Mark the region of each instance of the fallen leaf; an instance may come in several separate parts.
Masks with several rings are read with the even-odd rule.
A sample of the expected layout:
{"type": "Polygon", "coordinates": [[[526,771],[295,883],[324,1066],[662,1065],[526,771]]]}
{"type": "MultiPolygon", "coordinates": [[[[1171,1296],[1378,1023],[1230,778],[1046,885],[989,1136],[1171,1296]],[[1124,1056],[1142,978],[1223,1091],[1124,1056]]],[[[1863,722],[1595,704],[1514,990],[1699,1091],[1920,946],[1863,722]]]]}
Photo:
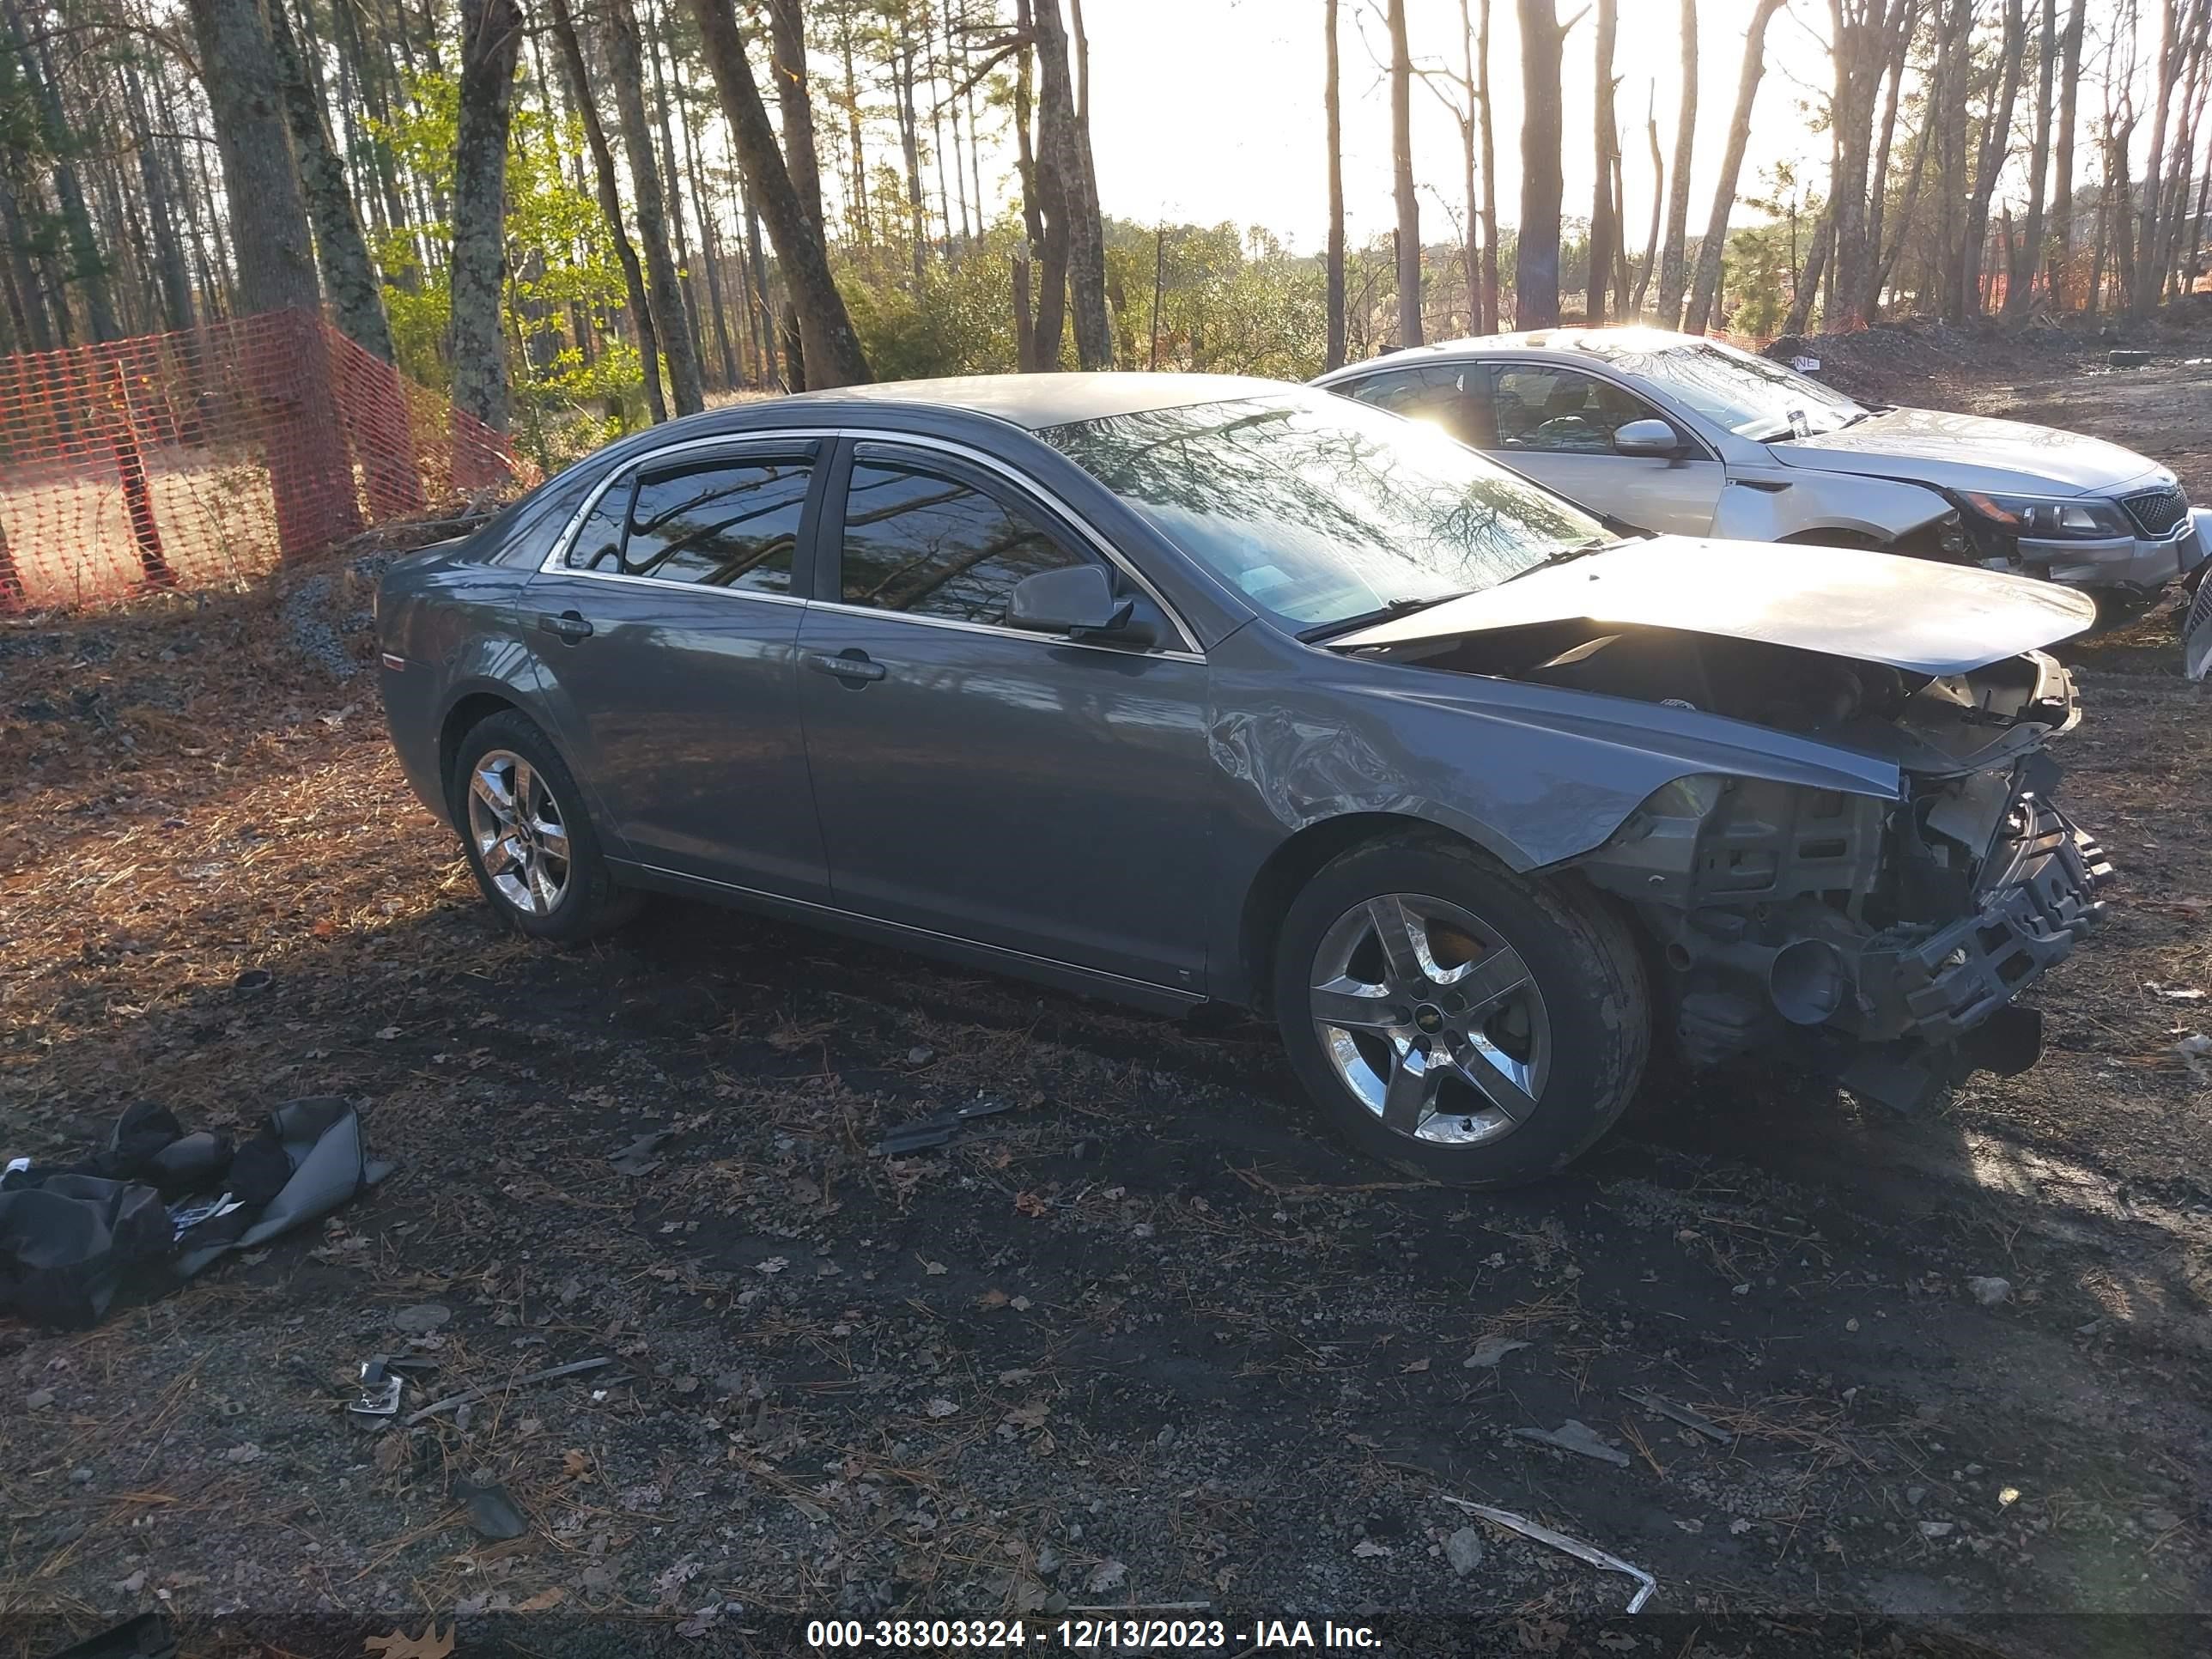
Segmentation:
{"type": "Polygon", "coordinates": [[[1430,1368],[1431,1359],[1425,1357],[1419,1359],[1408,1363],[1401,1368],[1401,1373],[1417,1373],[1426,1372],[1430,1368]]]}
{"type": "Polygon", "coordinates": [[[364,1638],[364,1652],[380,1655],[382,1659],[449,1659],[454,1646],[454,1627],[450,1627],[441,1635],[434,1618],[420,1636],[409,1636],[402,1630],[383,1637],[373,1636],[364,1638]]]}
{"type": "Polygon", "coordinates": [[[1387,1556],[1392,1553],[1389,1547],[1369,1539],[1363,1539],[1354,1545],[1352,1553],[1356,1557],[1364,1558],[1387,1556]]]}
{"type": "Polygon", "coordinates": [[[946,1266],[941,1261],[925,1260],[923,1265],[925,1274],[928,1276],[941,1276],[947,1273],[946,1266]]]}
{"type": "Polygon", "coordinates": [[[547,1610],[561,1603],[565,1599],[565,1589],[556,1586],[549,1588],[516,1605],[513,1610],[519,1613],[532,1613],[547,1610]]]}
{"type": "Polygon", "coordinates": [[[1048,1201],[1034,1192],[1024,1190],[1018,1194],[1013,1203],[1018,1213],[1033,1218],[1039,1218],[1049,1213],[1050,1206],[1048,1201]]]}
{"type": "Polygon", "coordinates": [[[931,1399],[925,1407],[927,1415],[933,1419],[942,1419],[956,1414],[960,1409],[953,1401],[940,1396],[931,1399]]]}
{"type": "Polygon", "coordinates": [[[757,1270],[763,1274],[771,1275],[781,1273],[788,1267],[788,1259],[780,1256],[775,1256],[765,1260],[757,1265],[757,1270]]]}
{"type": "Polygon", "coordinates": [[[562,1453],[563,1474],[569,1479],[580,1479],[588,1474],[592,1462],[586,1453],[580,1449],[568,1449],[562,1453]]]}
{"type": "Polygon", "coordinates": [[[377,1030],[374,1035],[379,1040],[390,1041],[398,1038],[401,1034],[400,1028],[395,1025],[389,1025],[377,1030]]]}
{"type": "Polygon", "coordinates": [[[994,1287],[986,1291],[976,1298],[978,1305],[988,1310],[994,1310],[1006,1305],[1010,1299],[1006,1292],[994,1287]]]}
{"type": "Polygon", "coordinates": [[[1085,1580],[1086,1589],[1092,1593],[1101,1593],[1117,1588],[1127,1580],[1127,1569],[1125,1565],[1117,1559],[1109,1559],[1097,1562],[1085,1580]]]}

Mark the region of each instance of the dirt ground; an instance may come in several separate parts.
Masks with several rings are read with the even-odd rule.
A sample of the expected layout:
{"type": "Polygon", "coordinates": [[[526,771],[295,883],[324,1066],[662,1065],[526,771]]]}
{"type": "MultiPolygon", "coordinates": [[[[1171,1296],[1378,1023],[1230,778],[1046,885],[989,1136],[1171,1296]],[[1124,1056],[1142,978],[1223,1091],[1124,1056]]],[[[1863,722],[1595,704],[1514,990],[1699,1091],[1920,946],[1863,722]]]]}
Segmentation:
{"type": "MultiPolygon", "coordinates": [[[[1032,1639],[1091,1608],[1224,1622],[1223,1655],[1251,1651],[1263,1618],[1374,1625],[1395,1652],[2184,1654],[2212,1646],[2212,1083],[2175,1046],[2212,1023],[2212,768],[2166,613],[2074,651],[2089,717],[2063,745],[2068,804],[2103,834],[2123,874],[2107,930],[2033,994],[2051,1027],[2045,1063],[1910,1121],[1801,1085],[1729,1079],[1653,1101],[1571,1175],[1531,1191],[1479,1198],[1384,1179],[1316,1130],[1266,1028],[1158,1020],[738,916],[666,906],[605,947],[563,955],[503,937],[386,754],[352,574],[337,568],[271,592],[0,631],[0,1150],[76,1155],[134,1098],[164,1101],[191,1126],[245,1128],[286,1097],[343,1092],[399,1171],[328,1224],[76,1335],[0,1325],[0,1656],[33,1655],[143,1608],[167,1607],[194,1655],[379,1653],[365,1638],[459,1623],[463,1653],[800,1652],[810,1618],[1031,1614],[1032,1639]],[[577,1359],[611,1362],[373,1437],[342,1413],[361,1359],[411,1349],[440,1366],[409,1406],[577,1359]],[[1499,1505],[1626,1559],[1658,1580],[1646,1612],[1620,1619],[1631,1582],[1468,1515],[1449,1498],[1499,1505]],[[971,1100],[1009,1103],[940,1151],[876,1156],[887,1127],[971,1100]],[[471,1531],[455,1483],[501,1481],[530,1527],[497,1544],[471,1531]],[[1569,1419],[1589,1427],[1599,1456],[1531,1442],[1569,1419]],[[654,1131],[675,1132],[634,1174],[611,1158],[654,1131]]],[[[1887,392],[2088,428],[2179,465],[2197,499],[2212,501],[2212,380],[2200,365],[2100,374],[2081,352],[1886,366],[1887,392]]]]}

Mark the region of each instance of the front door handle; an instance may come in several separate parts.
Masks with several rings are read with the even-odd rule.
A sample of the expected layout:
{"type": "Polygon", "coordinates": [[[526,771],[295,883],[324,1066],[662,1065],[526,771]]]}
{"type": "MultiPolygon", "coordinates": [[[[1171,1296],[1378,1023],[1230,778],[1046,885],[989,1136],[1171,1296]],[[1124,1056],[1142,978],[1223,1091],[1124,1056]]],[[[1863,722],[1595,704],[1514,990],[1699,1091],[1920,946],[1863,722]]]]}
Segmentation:
{"type": "Polygon", "coordinates": [[[853,683],[879,681],[885,678],[886,669],[855,647],[842,654],[814,652],[806,653],[806,663],[811,668],[853,683]]]}
{"type": "Polygon", "coordinates": [[[557,616],[540,614],[538,623],[541,630],[556,635],[566,642],[574,645],[592,635],[593,630],[592,624],[577,611],[570,610],[557,616]]]}

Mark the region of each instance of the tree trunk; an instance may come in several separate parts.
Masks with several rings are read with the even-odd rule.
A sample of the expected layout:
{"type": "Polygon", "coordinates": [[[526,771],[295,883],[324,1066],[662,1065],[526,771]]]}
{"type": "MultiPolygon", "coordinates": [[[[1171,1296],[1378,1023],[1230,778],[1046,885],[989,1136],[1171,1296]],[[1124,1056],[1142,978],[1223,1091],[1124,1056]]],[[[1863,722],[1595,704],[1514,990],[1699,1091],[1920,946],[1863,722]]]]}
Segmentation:
{"type": "Polygon", "coordinates": [[[550,0],[553,30],[562,57],[572,103],[583,127],[596,175],[598,199],[623,274],[627,301],[639,339],[645,392],[652,420],[658,424],[669,419],[660,372],[659,341],[641,266],[624,227],[620,187],[611,149],[593,100],[569,0],[550,0]]]}
{"type": "Polygon", "coordinates": [[[1345,220],[1343,192],[1339,37],[1339,0],[1325,0],[1326,64],[1324,96],[1327,186],[1328,221],[1326,260],[1326,369],[1341,367],[1346,361],[1345,273],[1345,220]]]}
{"type": "Polygon", "coordinates": [[[1468,101],[1460,122],[1462,150],[1463,193],[1465,202],[1464,258],[1470,333],[1479,335],[1485,331],[1480,261],[1480,205],[1477,188],[1476,85],[1474,62],[1474,33],[1468,0],[1460,0],[1462,40],[1464,64],[1461,86],[1468,101]]]}
{"type": "Polygon", "coordinates": [[[1974,187],[1967,201],[1962,264],[1961,314],[1979,314],[1982,308],[1980,275],[1988,228],[1990,204],[2006,159],[2017,94],[2024,62],[2026,40],[2024,0],[2006,0],[1997,81],[1982,137],[1974,187]]]}
{"type": "Polygon", "coordinates": [[[324,288],[338,327],[350,338],[386,362],[396,362],[396,353],[383,301],[381,282],[369,256],[343,161],[338,156],[291,28],[285,0],[267,0],[264,12],[301,183],[311,215],[324,288]]]}
{"type": "Polygon", "coordinates": [[[1698,102],[1698,49],[1695,0],[1680,0],[1680,103],[1675,131],[1672,171],[1668,194],[1666,226],[1660,260],[1656,323],[1660,328],[1671,330],[1679,327],[1687,276],[1686,247],[1690,186],[1698,102]]]}
{"type": "Polygon", "coordinates": [[[508,430],[511,410],[501,318],[506,169],[513,104],[513,87],[525,18],[515,0],[461,0],[461,67],[452,216],[453,245],[449,271],[453,404],[498,434],[508,430]]]}
{"type": "Polygon", "coordinates": [[[1104,369],[1112,366],[1113,338],[1105,290],[1103,232],[1091,161],[1087,126],[1077,108],[1066,34],[1056,0],[1032,0],[1039,76],[1040,169],[1057,178],[1057,192],[1066,231],[1066,269],[1071,313],[1079,367],[1085,370],[1104,369]]]}
{"type": "Polygon", "coordinates": [[[2047,176],[2051,155],[2057,39],[2057,0],[2041,0],[2038,59],[2038,78],[2029,179],[2029,198],[2021,238],[2007,270],[2007,290],[2001,313],[2005,321],[2016,324],[2025,318],[2031,304],[2035,276],[2045,264],[2044,233],[2047,176]]]}
{"type": "Polygon", "coordinates": [[[677,106],[682,133],[684,161],[694,205],[701,228],[702,255],[712,324],[720,359],[723,390],[735,389],[739,380],[725,307],[722,250],[712,202],[705,185],[698,137],[687,106],[679,100],[677,106]]]}
{"type": "Polygon", "coordinates": [[[672,100],[662,68],[661,50],[665,33],[655,9],[648,4],[641,39],[642,49],[652,71],[653,88],[653,115],[659,135],[665,206],[668,218],[692,362],[703,392],[703,363],[706,354],[695,264],[689,240],[684,185],[669,113],[672,100]]]}
{"type": "MultiPolygon", "coordinates": [[[[1893,40],[1887,70],[1887,86],[1871,173],[1859,277],[1856,291],[1847,295],[1844,302],[1850,319],[1869,323],[1879,312],[1881,292],[1888,265],[1884,257],[1884,229],[1887,215],[1888,185],[1897,122],[1911,37],[1917,27],[1919,0],[1909,0],[1893,40]]],[[[1909,208],[1902,216],[1908,226],[1911,218],[1909,208]]]]}
{"type": "Polygon", "coordinates": [[[1939,13],[1936,21],[1937,51],[1926,118],[1935,123],[1938,196],[1938,309],[1947,321],[1963,322],[1965,316],[1966,271],[1965,205],[1969,191],[1966,153],[1966,111],[1971,63],[1967,39],[1972,19],[1973,0],[1948,0],[1948,14],[1939,13]]]}
{"type": "Polygon", "coordinates": [[[799,321],[809,383],[817,386],[863,383],[872,378],[829,264],[819,216],[809,217],[799,202],[748,62],[729,0],[689,0],[701,30],[702,43],[752,200],[765,219],[799,321]]]}
{"type": "Polygon", "coordinates": [[[354,477],[330,376],[309,222],[285,127],[273,49],[258,0],[190,0],[189,9],[218,149],[236,255],[238,304],[246,314],[291,312],[290,318],[268,318],[249,331],[251,392],[261,416],[280,549],[288,556],[314,550],[360,526],[354,477]]]}
{"type": "Polygon", "coordinates": [[[1590,326],[1602,325],[1607,318],[1607,283],[1621,232],[1614,210],[1613,177],[1619,145],[1613,69],[1618,30],[1617,0],[1595,0],[1594,85],[1594,185],[1589,240],[1585,313],[1590,326]]]}
{"type": "Polygon", "coordinates": [[[2150,144],[2144,174],[2144,205],[2139,222],[2131,307],[2137,317],[2146,316],[2157,301],[2161,283],[2160,264],[2160,201],[2165,157],[2165,139],[2179,66],[2177,0],[2162,0],[2155,69],[2156,91],[2153,107],[2150,144]]]}
{"type": "MultiPolygon", "coordinates": [[[[1657,269],[1662,221],[1667,210],[1667,179],[1656,114],[1656,89],[1647,107],[1647,137],[1654,179],[1654,193],[1646,246],[1628,310],[1630,319],[1640,319],[1644,314],[1645,300],[1657,269]]],[[[1662,325],[1673,327],[1671,320],[1662,325]]]]}
{"type": "Polygon", "coordinates": [[[1476,100],[1480,107],[1480,167],[1483,199],[1483,314],[1481,332],[1495,332],[1500,325],[1498,246],[1494,134],[1491,100],[1490,56],[1492,0],[1480,0],[1475,58],[1476,100]]]}
{"type": "Polygon", "coordinates": [[[644,99],[641,38],[630,0],[606,0],[605,45],[632,186],[632,204],[642,250],[653,331],[665,361],[673,413],[679,417],[703,410],[703,390],[675,260],[669,242],[660,163],[656,157],[644,99]]]}
{"type": "Polygon", "coordinates": [[[1399,317],[1398,344],[1402,349],[1424,343],[1423,322],[1421,245],[1419,210],[1411,153],[1411,67],[1404,0],[1388,0],[1387,21],[1391,46],[1390,94],[1394,195],[1396,218],[1399,317]]]}
{"type": "Polygon", "coordinates": [[[848,209],[854,221],[854,230],[863,249],[872,246],[873,236],[869,209],[864,131],[861,119],[850,9],[840,12],[838,43],[842,58],[845,88],[844,106],[848,117],[848,136],[852,151],[852,200],[848,209]]]}
{"type": "Polygon", "coordinates": [[[914,283],[918,291],[924,278],[928,241],[925,198],[921,180],[919,143],[919,125],[914,94],[915,70],[913,46],[902,14],[899,35],[888,40],[906,176],[910,260],[914,283]]]}
{"type": "MultiPolygon", "coordinates": [[[[777,93],[787,167],[801,211],[817,228],[824,223],[817,155],[807,70],[802,0],[769,0],[766,7],[770,29],[771,72],[777,93]]],[[[857,109],[854,114],[854,141],[856,163],[860,153],[857,109]]]]}
{"type": "Polygon", "coordinates": [[[167,173],[154,136],[143,93],[131,64],[126,58],[120,70],[132,125],[142,185],[155,245],[155,264],[161,292],[165,328],[180,331],[192,327],[195,315],[190,273],[178,233],[178,218],[170,201],[167,173]]]}
{"type": "Polygon", "coordinates": [[[1717,299],[1728,223],[1734,208],[1741,168],[1748,140],[1750,123],[1765,66],[1764,40],[1769,21],[1785,0],[1759,0],[1747,33],[1736,96],[1712,209],[1699,251],[1682,326],[1688,332],[1703,334],[1710,325],[1717,299]]]}
{"type": "Polygon", "coordinates": [[[1793,287],[1792,303],[1783,328],[1785,335],[1804,334],[1809,325],[1812,309],[1837,236],[1835,203],[1832,198],[1821,212],[1808,247],[1804,269],[1799,273],[1793,287]]]}
{"type": "Polygon", "coordinates": [[[1048,224],[1045,198],[1048,185],[1037,164],[1032,137],[1033,20],[1030,0],[1015,0],[1017,25],[1024,44],[1018,49],[1013,96],[1013,111],[1028,257],[1018,256],[1016,295],[1018,347],[1027,353],[1018,360],[1023,372],[1057,371],[1064,326],[1066,260],[1065,216],[1055,206],[1048,224]]]}
{"type": "Polygon", "coordinates": [[[1559,319],[1559,250],[1562,192],[1561,59],[1565,33],[1558,21],[1554,0],[1516,0],[1521,36],[1522,92],[1522,184],[1516,275],[1516,324],[1522,329],[1557,326],[1559,319]]]}

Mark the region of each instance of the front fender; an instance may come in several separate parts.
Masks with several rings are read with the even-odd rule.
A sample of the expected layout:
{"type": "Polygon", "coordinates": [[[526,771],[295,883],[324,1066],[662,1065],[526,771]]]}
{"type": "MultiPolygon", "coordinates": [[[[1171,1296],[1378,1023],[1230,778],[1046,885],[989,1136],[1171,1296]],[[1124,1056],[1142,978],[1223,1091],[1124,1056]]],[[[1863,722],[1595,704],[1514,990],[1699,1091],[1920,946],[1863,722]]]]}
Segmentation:
{"type": "Polygon", "coordinates": [[[1734,470],[1716,510],[1713,537],[1756,541],[1817,540],[1821,532],[1835,532],[1877,544],[1889,544],[1940,522],[1954,509],[1941,492],[1918,483],[1773,466],[1734,470]]]}

